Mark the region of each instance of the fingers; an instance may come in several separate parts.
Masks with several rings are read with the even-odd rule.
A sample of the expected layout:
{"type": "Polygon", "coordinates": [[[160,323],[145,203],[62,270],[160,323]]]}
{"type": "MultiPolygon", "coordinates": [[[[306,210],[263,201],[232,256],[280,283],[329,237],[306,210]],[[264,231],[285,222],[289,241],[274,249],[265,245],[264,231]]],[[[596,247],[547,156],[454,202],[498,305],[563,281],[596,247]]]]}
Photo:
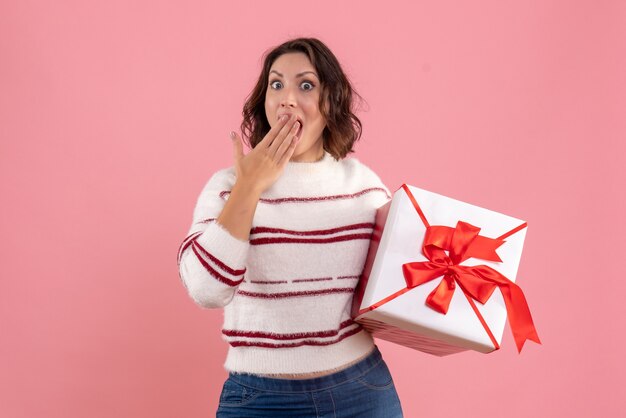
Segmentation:
{"type": "Polygon", "coordinates": [[[237,161],[243,157],[243,146],[241,141],[237,133],[233,131],[230,132],[230,137],[232,141],[233,145],[233,156],[235,161],[237,161]]]}
{"type": "MultiPolygon", "coordinates": [[[[285,151],[280,158],[279,162],[279,166],[283,167],[290,159],[299,141],[299,137],[297,140],[294,135],[289,143],[289,145],[285,151]]],[[[285,144],[289,141],[284,141],[285,144]]],[[[279,151],[280,153],[280,148],[279,151]]]]}
{"type": "Polygon", "coordinates": [[[291,116],[285,119],[279,119],[278,123],[274,125],[261,141],[257,144],[266,148],[270,146],[278,136],[284,133],[283,131],[288,132],[290,126],[296,118],[295,115],[291,115],[291,116]]]}
{"type": "Polygon", "coordinates": [[[274,140],[269,147],[268,150],[269,155],[276,159],[280,158],[283,151],[279,154],[278,148],[284,149],[289,146],[290,138],[296,134],[300,125],[296,120],[295,116],[280,132],[278,136],[274,140]],[[286,146],[282,147],[283,143],[286,146]]]}
{"type": "Polygon", "coordinates": [[[293,126],[287,137],[283,139],[276,152],[274,159],[279,161],[279,164],[282,164],[283,157],[288,154],[287,159],[289,159],[299,140],[295,138],[299,127],[299,123],[297,121],[293,126]]]}

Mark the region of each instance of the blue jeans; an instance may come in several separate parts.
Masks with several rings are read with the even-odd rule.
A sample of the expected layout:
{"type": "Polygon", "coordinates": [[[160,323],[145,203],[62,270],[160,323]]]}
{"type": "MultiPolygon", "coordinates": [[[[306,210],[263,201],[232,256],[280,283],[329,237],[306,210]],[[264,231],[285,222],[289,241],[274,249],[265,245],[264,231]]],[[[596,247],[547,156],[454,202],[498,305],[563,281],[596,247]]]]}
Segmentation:
{"type": "Polygon", "coordinates": [[[239,418],[250,417],[347,418],[402,418],[403,414],[400,401],[390,372],[377,346],[372,353],[354,365],[329,375],[307,379],[278,379],[249,374],[230,373],[223,386],[219,401],[216,417],[235,417],[239,418]]]}

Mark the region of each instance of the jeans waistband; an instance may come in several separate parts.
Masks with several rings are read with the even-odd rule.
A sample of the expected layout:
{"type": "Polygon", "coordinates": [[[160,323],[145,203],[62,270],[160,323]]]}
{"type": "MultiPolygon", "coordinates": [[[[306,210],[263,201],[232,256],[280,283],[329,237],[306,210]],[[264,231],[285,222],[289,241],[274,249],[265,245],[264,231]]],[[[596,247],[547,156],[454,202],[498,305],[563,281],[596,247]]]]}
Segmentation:
{"type": "Polygon", "coordinates": [[[355,379],[361,376],[382,361],[382,355],[376,344],[374,350],[367,357],[347,368],[328,375],[307,379],[291,379],[273,378],[251,374],[229,372],[229,379],[237,383],[260,390],[286,392],[303,392],[319,390],[324,390],[332,387],[355,379]]]}

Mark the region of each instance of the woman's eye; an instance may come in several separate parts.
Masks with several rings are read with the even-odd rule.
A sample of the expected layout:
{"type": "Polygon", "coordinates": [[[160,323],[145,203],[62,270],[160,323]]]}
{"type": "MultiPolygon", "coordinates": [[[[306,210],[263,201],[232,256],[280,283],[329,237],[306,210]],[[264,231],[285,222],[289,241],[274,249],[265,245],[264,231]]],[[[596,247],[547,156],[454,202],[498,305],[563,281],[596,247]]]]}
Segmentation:
{"type": "MultiPolygon", "coordinates": [[[[308,81],[304,81],[300,84],[303,85],[307,84],[311,87],[309,88],[305,88],[306,91],[310,90],[314,88],[314,84],[308,81]]],[[[280,81],[276,80],[271,82],[270,81],[270,86],[275,89],[277,88],[275,86],[277,82],[279,85],[283,85],[282,84],[280,81]]]]}

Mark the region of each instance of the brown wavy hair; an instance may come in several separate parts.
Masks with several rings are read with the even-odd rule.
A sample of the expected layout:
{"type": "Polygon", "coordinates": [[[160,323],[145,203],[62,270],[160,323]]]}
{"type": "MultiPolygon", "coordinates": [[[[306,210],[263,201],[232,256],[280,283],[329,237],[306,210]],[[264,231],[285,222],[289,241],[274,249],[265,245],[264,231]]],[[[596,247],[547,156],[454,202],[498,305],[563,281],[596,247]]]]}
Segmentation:
{"type": "Polygon", "coordinates": [[[319,75],[321,89],[319,103],[320,112],[326,121],[326,125],[323,131],[323,148],[337,160],[343,159],[349,153],[354,152],[353,145],[360,138],[362,131],[362,125],[360,119],[354,114],[355,108],[353,101],[353,96],[363,99],[355,90],[343,71],[339,62],[335,56],[325,44],[316,38],[300,38],[289,39],[280,45],[264,53],[264,59],[263,68],[255,86],[247,98],[242,112],[243,120],[241,127],[242,136],[252,149],[265,137],[271,128],[265,113],[265,101],[270,68],[276,59],[283,54],[293,52],[301,52],[306,54],[319,75]]]}

